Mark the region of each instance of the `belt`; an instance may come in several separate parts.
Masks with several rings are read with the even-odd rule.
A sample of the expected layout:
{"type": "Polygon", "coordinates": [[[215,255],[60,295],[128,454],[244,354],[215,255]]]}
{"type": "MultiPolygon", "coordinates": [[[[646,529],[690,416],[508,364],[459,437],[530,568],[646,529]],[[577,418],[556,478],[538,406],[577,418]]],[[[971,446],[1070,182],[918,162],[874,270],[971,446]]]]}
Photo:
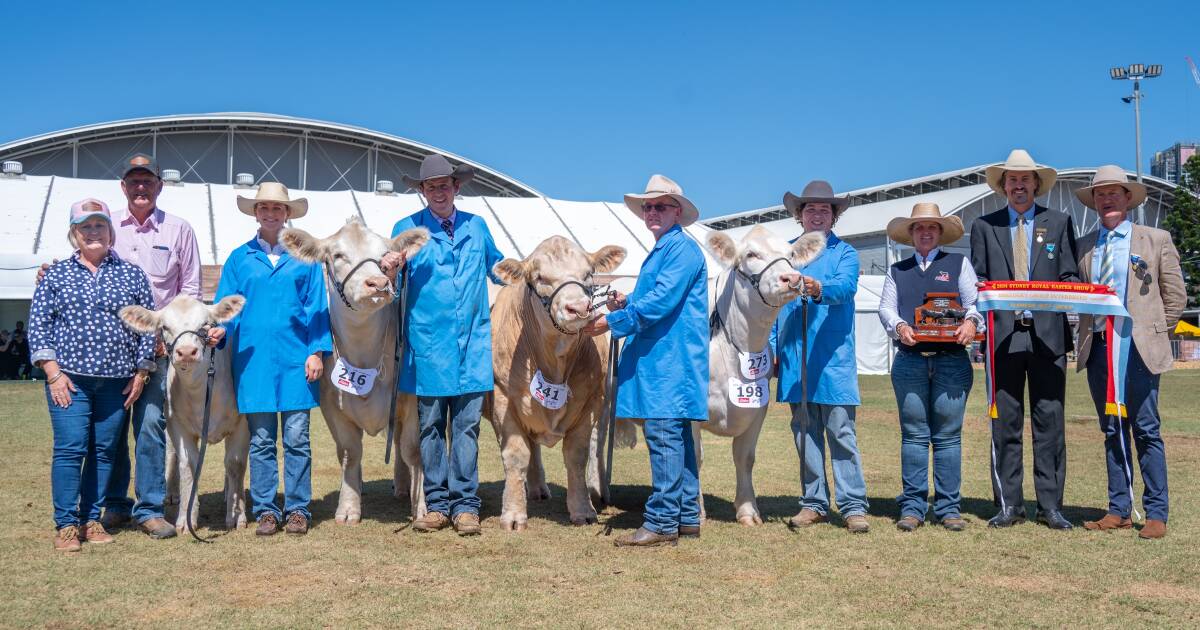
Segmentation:
{"type": "Polygon", "coordinates": [[[1028,328],[1033,326],[1033,320],[1032,316],[1026,316],[1022,313],[1016,313],[1016,316],[1014,320],[1014,325],[1019,327],[1028,328]]]}
{"type": "Polygon", "coordinates": [[[912,350],[904,347],[900,348],[900,352],[903,352],[916,355],[927,358],[942,355],[948,355],[962,353],[966,353],[966,347],[957,344],[953,344],[953,348],[948,348],[944,350],[922,351],[912,350]]]}

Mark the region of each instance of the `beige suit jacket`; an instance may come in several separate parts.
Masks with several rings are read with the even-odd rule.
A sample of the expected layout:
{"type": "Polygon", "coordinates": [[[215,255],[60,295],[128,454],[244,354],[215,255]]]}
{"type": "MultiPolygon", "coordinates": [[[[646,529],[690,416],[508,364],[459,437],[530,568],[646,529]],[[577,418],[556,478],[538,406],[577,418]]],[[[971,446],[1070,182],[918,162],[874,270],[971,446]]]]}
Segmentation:
{"type": "MultiPolygon", "coordinates": [[[[1178,321],[1186,305],[1186,292],[1178,253],[1169,233],[1163,230],[1134,224],[1131,231],[1130,253],[1137,256],[1147,264],[1145,269],[1130,266],[1125,301],[1133,321],[1133,341],[1142,359],[1152,373],[1160,374],[1171,369],[1173,361],[1170,345],[1169,333],[1178,321]]],[[[1079,273],[1083,282],[1092,282],[1092,259],[1099,232],[1099,228],[1079,239],[1079,273]]],[[[1077,371],[1086,366],[1091,347],[1093,328],[1093,315],[1081,314],[1079,318],[1077,371]]],[[[1129,259],[1115,264],[1131,265],[1129,259]]]]}

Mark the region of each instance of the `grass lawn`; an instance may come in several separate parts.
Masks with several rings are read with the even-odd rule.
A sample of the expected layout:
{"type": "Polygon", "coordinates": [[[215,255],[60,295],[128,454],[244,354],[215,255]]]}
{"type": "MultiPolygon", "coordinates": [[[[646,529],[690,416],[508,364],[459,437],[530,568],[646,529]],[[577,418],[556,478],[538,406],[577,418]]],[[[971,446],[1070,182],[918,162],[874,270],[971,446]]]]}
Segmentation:
{"type": "MultiPolygon", "coordinates": [[[[1159,542],[1138,541],[1135,533],[1054,532],[1034,524],[989,531],[984,523],[992,513],[982,372],[978,371],[963,437],[964,512],[971,526],[957,535],[932,526],[902,535],[893,526],[899,489],[899,431],[889,378],[864,376],[857,428],[871,505],[869,535],[850,536],[839,522],[792,534],[783,523],[797,510],[798,468],[785,406],[773,406],[759,443],[755,481],[766,525],[749,529],[733,522],[733,471],[728,440],[705,435],[706,457],[702,478],[709,518],[700,540],[683,541],[676,549],[617,550],[602,526],[607,522],[619,533],[638,525],[650,478],[644,445],[618,453],[615,465],[615,507],[601,515],[601,526],[571,527],[563,500],[565,478],[557,448],[543,453],[554,499],[530,506],[530,529],[519,535],[498,530],[502,472],[493,432],[485,427],[479,441],[484,534],[463,540],[448,531],[421,536],[408,529],[408,506],[392,499],[382,436],[368,440],[363,523],[353,528],[332,521],[340,475],[329,431],[314,415],[314,527],[307,537],[256,538],[251,529],[229,532],[207,529],[221,523],[221,446],[210,449],[201,487],[201,526],[216,541],[204,546],[183,537],[159,543],[131,530],[117,533],[115,545],[86,546],[79,555],[53,552],[50,486],[51,433],[41,384],[0,382],[0,626],[381,626],[685,627],[690,626],[1199,626],[1200,613],[1200,514],[1196,494],[1200,473],[1200,371],[1180,370],[1164,376],[1161,395],[1172,495],[1170,534],[1159,542]]],[[[1083,377],[1070,375],[1067,405],[1068,471],[1065,514],[1076,523],[1101,516],[1106,503],[1103,444],[1083,377]]],[[[1026,428],[1025,493],[1032,514],[1032,461],[1026,428]]]]}

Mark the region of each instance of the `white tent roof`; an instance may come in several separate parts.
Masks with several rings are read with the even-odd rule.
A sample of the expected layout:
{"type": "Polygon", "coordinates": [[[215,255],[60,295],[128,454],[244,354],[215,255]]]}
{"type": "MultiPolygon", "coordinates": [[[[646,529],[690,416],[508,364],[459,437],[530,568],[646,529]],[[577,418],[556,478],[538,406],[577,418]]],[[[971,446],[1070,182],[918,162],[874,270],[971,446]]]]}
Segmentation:
{"type": "MultiPolygon", "coordinates": [[[[621,202],[577,202],[538,197],[462,197],[456,202],[459,208],[483,217],[503,255],[524,258],[543,240],[554,234],[569,237],[590,252],[610,244],[626,248],[628,257],[612,275],[633,278],[653,245],[652,236],[621,202]]],[[[33,294],[27,267],[69,255],[71,249],[66,240],[69,205],[83,198],[95,197],[118,209],[126,203],[117,181],[44,176],[27,176],[23,178],[0,178],[0,262],[0,299],[28,299],[33,294]]],[[[221,264],[232,250],[249,240],[256,228],[255,220],[236,209],[236,196],[253,196],[254,189],[220,184],[182,184],[165,186],[158,202],[161,208],[188,221],[197,235],[203,265],[221,264]]],[[[321,237],[337,231],[349,217],[360,216],[373,231],[388,236],[395,222],[425,207],[423,200],[416,194],[377,194],[351,190],[333,191],[292,190],[292,196],[308,198],[309,213],[292,224],[321,237]]],[[[701,244],[710,229],[696,222],[685,230],[701,244]]],[[[708,256],[710,276],[720,271],[721,265],[708,256]]]]}

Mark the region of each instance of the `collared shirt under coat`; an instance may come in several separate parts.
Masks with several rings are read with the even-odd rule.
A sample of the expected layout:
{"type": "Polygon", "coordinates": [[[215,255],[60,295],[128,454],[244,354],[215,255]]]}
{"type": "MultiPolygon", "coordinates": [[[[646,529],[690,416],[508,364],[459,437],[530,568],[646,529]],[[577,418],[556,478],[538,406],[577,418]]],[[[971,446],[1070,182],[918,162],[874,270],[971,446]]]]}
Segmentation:
{"type": "Polygon", "coordinates": [[[232,367],[239,413],[277,412],[310,409],[319,403],[319,382],[308,383],[305,368],[306,358],[316,352],[328,352],[332,349],[327,294],[321,265],[302,262],[291,257],[286,251],[280,254],[277,263],[272,264],[256,237],[232,251],[225,261],[215,296],[216,301],[235,293],[246,297],[244,309],[237,317],[226,323],[226,344],[232,344],[232,367]]]}
{"type": "Polygon", "coordinates": [[[825,251],[817,258],[799,269],[800,273],[818,280],[822,284],[820,301],[812,301],[807,297],[799,297],[785,305],[778,316],[771,337],[778,361],[777,401],[781,402],[798,403],[802,401],[801,376],[802,300],[810,300],[808,311],[808,401],[831,405],[860,405],[854,332],[855,302],[860,267],[857,250],[830,232],[825,251]]]}
{"type": "Polygon", "coordinates": [[[699,245],[676,224],[659,238],[642,264],[634,290],[628,297],[626,307],[606,316],[613,337],[625,339],[617,369],[618,386],[616,416],[627,418],[651,418],[707,420],[708,360],[708,306],[706,261],[699,245]]]}
{"type": "Polygon", "coordinates": [[[400,391],[425,396],[451,396],[492,390],[494,386],[489,304],[486,280],[490,275],[497,284],[503,284],[491,274],[492,267],[503,259],[483,218],[464,211],[455,211],[452,242],[441,226],[439,220],[428,207],[394,224],[392,237],[414,227],[426,227],[432,236],[422,249],[407,262],[405,271],[408,275],[407,330],[398,385],[400,391]]]}

